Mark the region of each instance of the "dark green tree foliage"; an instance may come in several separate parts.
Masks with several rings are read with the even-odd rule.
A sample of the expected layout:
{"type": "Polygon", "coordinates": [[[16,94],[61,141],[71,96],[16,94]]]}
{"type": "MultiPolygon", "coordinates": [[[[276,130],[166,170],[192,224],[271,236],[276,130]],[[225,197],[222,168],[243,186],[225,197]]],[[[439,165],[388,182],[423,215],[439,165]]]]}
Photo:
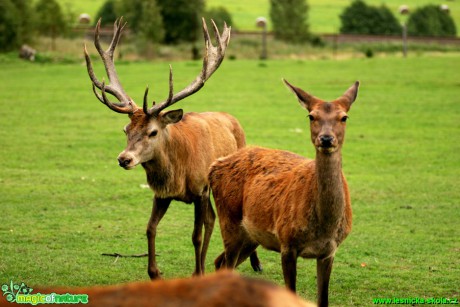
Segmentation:
{"type": "Polygon", "coordinates": [[[132,32],[136,35],[136,39],[140,39],[143,42],[161,42],[164,37],[164,31],[163,20],[156,0],[121,0],[116,10],[118,16],[124,16],[128,26],[132,32]]]}
{"type": "Polygon", "coordinates": [[[204,11],[204,0],[157,0],[163,20],[165,32],[165,37],[164,39],[165,43],[172,44],[183,41],[190,42],[196,42],[201,35],[202,22],[200,21],[204,11]]]}
{"type": "Polygon", "coordinates": [[[104,26],[109,26],[113,25],[117,18],[118,18],[116,10],[115,0],[107,0],[99,10],[95,17],[94,22],[95,25],[100,18],[101,20],[101,25],[104,26]]]}
{"type": "Polygon", "coordinates": [[[354,0],[351,5],[346,8],[340,16],[341,24],[340,33],[353,34],[384,35],[396,35],[402,32],[401,26],[396,18],[393,14],[387,7],[383,5],[379,7],[369,6],[362,0],[354,0]]]}
{"type": "Polygon", "coordinates": [[[0,0],[0,50],[5,51],[12,50],[18,46],[19,36],[19,15],[14,5],[11,0],[0,0]]]}
{"type": "Polygon", "coordinates": [[[53,39],[66,33],[67,29],[66,19],[64,14],[60,6],[56,0],[38,0],[35,7],[35,13],[36,27],[40,34],[51,37],[53,39]]]}
{"type": "Polygon", "coordinates": [[[164,38],[165,33],[162,18],[158,7],[156,1],[145,1],[142,5],[143,14],[138,22],[139,27],[137,31],[141,38],[149,42],[162,42],[164,38]]]}
{"type": "Polygon", "coordinates": [[[452,18],[449,13],[441,10],[439,6],[433,5],[429,5],[416,9],[410,16],[407,23],[408,34],[415,36],[456,36],[456,27],[454,22],[452,18]]]}
{"type": "Polygon", "coordinates": [[[209,9],[205,12],[204,16],[207,21],[213,19],[220,30],[224,26],[224,22],[229,26],[233,26],[234,29],[236,27],[233,23],[232,17],[231,15],[225,7],[217,7],[209,9]]]}
{"type": "Polygon", "coordinates": [[[308,6],[306,0],[270,0],[270,17],[275,37],[284,41],[297,43],[304,42],[309,39],[308,12],[308,6]]]}
{"type": "Polygon", "coordinates": [[[30,43],[33,37],[33,20],[31,4],[31,0],[0,0],[0,50],[3,51],[12,50],[25,43],[30,43]]]}

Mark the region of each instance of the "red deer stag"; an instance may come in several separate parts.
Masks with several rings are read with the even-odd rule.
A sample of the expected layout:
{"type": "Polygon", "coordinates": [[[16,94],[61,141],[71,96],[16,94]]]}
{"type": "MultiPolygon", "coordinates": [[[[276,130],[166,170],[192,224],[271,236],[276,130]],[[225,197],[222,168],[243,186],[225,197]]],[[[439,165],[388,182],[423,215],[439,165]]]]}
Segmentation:
{"type": "MultiPolygon", "coordinates": [[[[159,307],[163,306],[212,307],[229,306],[248,307],[255,306],[278,307],[314,307],[312,303],[304,301],[289,291],[265,281],[243,277],[228,271],[224,271],[195,278],[190,278],[171,280],[156,280],[152,282],[133,282],[125,284],[105,286],[99,286],[76,288],[54,287],[33,287],[33,293],[54,297],[58,295],[66,296],[66,294],[75,295],[75,299],[81,298],[79,300],[88,304],[77,304],[81,306],[113,306],[124,307],[141,306],[159,307]]],[[[6,300],[5,296],[0,296],[0,306],[8,307],[15,306],[6,300]]]]}
{"type": "Polygon", "coordinates": [[[258,148],[245,148],[227,157],[219,159],[211,166],[209,178],[217,209],[225,251],[215,261],[216,267],[234,268],[247,258],[259,244],[270,250],[280,252],[284,279],[287,287],[295,292],[296,288],[296,267],[297,257],[316,258],[317,262],[318,306],[327,306],[329,280],[335,253],[339,245],[351,231],[352,213],[348,187],[341,166],[341,149],[343,144],[348,111],[356,98],[359,84],[355,83],[339,98],[331,102],[326,102],[311,95],[285,81],[286,85],[295,93],[302,107],[308,110],[310,122],[311,140],[316,150],[316,160],[310,160],[287,151],[258,148]]]}
{"type": "Polygon", "coordinates": [[[89,55],[85,46],[85,55],[88,73],[92,81],[94,94],[104,104],[115,112],[128,114],[131,121],[124,129],[127,136],[127,148],[118,155],[119,165],[128,170],[140,164],[145,168],[148,183],[154,194],[153,208],[147,228],[148,250],[148,273],[151,279],[158,278],[160,274],[155,257],[155,240],[157,227],[173,199],[194,204],[194,227],[192,239],[195,250],[195,276],[203,273],[206,254],[215,219],[215,215],[209,200],[209,186],[207,175],[209,167],[214,160],[234,152],[245,145],[245,136],[242,128],[235,118],[225,113],[183,113],[182,109],[167,111],[162,110],[197,92],[217,69],[223,60],[226,49],[230,39],[230,28],[225,25],[221,35],[212,21],[218,47],[212,46],[204,18],[203,27],[205,43],[205,52],[202,71],[190,85],[176,94],[173,93],[173,79],[171,66],[169,77],[169,97],[164,101],[149,108],[147,100],[148,87],[144,95],[143,107],[139,108],[126,93],[119,80],[114,63],[114,52],[125,24],[121,18],[114,23],[114,34],[110,45],[106,51],[102,49],[99,39],[100,19],[95,30],[95,46],[103,61],[110,83],[106,84],[98,80],[94,73],[89,55]],[[108,101],[107,93],[113,95],[120,103],[108,101]],[[202,232],[203,224],[205,229],[204,238],[202,241],[202,232]]]}

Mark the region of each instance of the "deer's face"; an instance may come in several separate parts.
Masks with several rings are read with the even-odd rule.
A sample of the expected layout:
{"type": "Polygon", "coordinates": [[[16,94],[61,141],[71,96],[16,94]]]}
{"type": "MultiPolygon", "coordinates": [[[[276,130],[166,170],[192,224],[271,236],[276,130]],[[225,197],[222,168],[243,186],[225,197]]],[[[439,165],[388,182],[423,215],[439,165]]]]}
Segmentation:
{"type": "Polygon", "coordinates": [[[333,153],[342,146],[344,140],[345,128],[348,117],[346,112],[339,104],[332,102],[322,102],[315,105],[310,112],[308,116],[310,120],[311,141],[317,150],[323,153],[333,153]]]}
{"type": "Polygon", "coordinates": [[[292,85],[284,79],[286,84],[296,95],[301,106],[309,112],[308,116],[310,120],[311,140],[318,152],[325,153],[332,153],[337,151],[343,145],[346,123],[348,118],[347,113],[357,96],[359,82],[355,82],[342,96],[331,102],[326,102],[311,95],[299,88],[292,85]]]}
{"type": "Polygon", "coordinates": [[[167,125],[173,124],[181,120],[183,114],[182,110],[177,110],[160,113],[158,116],[149,116],[144,113],[142,109],[138,109],[130,116],[131,122],[125,126],[124,131],[127,137],[127,148],[119,154],[118,161],[120,166],[128,170],[133,168],[139,164],[152,160],[161,153],[168,135],[167,125]]]}

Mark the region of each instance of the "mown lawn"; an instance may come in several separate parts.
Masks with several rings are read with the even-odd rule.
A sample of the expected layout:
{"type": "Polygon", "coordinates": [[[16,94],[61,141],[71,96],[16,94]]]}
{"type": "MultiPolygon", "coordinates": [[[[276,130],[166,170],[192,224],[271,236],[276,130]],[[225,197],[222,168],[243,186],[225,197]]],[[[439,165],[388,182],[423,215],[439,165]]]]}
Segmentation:
{"type": "MultiPolygon", "coordinates": [[[[330,286],[331,304],[335,306],[368,306],[376,297],[434,297],[459,298],[460,270],[460,233],[459,144],[460,125],[459,82],[460,56],[448,54],[443,56],[412,56],[406,59],[393,57],[365,59],[301,61],[226,61],[200,92],[177,105],[187,111],[227,111],[239,119],[245,130],[249,144],[289,150],[312,157],[314,152],[309,140],[306,114],[281,82],[282,77],[322,98],[335,99],[356,80],[361,80],[361,90],[351,111],[343,154],[344,171],[350,186],[354,215],[353,231],[337,253],[330,286]]],[[[0,171],[0,284],[12,280],[32,285],[59,285],[76,286],[117,283],[147,279],[146,258],[104,258],[101,253],[137,254],[146,252],[145,227],[150,213],[152,193],[145,187],[145,175],[141,167],[128,172],[117,166],[116,157],[124,148],[126,142],[122,129],[129,118],[110,111],[93,96],[84,65],[41,65],[14,62],[0,63],[0,154],[2,167],[0,171]]],[[[190,276],[195,265],[191,240],[193,209],[181,203],[174,203],[160,225],[157,241],[160,267],[166,279],[190,276]]],[[[150,83],[151,97],[160,100],[167,96],[168,63],[118,63],[118,72],[126,90],[140,103],[145,86],[150,83]]],[[[283,285],[279,255],[259,249],[265,272],[256,274],[246,262],[238,269],[243,275],[260,277],[283,285]]],[[[315,301],[315,261],[299,260],[298,289],[301,296],[315,301]]],[[[176,89],[180,89],[193,79],[202,66],[199,62],[173,62],[176,89]]],[[[219,230],[216,226],[208,255],[207,272],[213,271],[213,259],[223,250],[219,230]]],[[[100,76],[104,70],[98,62],[96,69],[100,76]]]]}

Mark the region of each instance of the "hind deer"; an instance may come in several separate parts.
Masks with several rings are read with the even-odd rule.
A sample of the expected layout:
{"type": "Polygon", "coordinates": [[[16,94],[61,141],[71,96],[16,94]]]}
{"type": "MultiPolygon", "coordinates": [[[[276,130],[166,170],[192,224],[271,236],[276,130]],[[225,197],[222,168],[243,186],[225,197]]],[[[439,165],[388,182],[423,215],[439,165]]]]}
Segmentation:
{"type": "Polygon", "coordinates": [[[125,24],[121,18],[114,23],[114,34],[110,45],[105,52],[102,48],[99,40],[100,20],[96,26],[94,44],[103,61],[110,83],[99,81],[95,75],[86,46],[84,50],[88,73],[92,82],[95,95],[104,104],[117,113],[128,114],[131,122],[123,128],[127,136],[127,146],[118,157],[119,165],[128,171],[140,164],[146,172],[148,184],[154,193],[153,209],[147,226],[148,252],[148,273],[151,279],[159,278],[160,274],[155,257],[155,242],[157,226],[167,210],[172,200],[176,200],[194,204],[194,227],[192,238],[195,251],[195,275],[203,274],[206,254],[214,224],[215,214],[209,201],[209,185],[207,177],[209,167],[214,160],[234,152],[245,145],[245,136],[242,128],[237,120],[228,114],[215,112],[183,114],[182,109],[166,111],[164,109],[200,90],[204,84],[217,69],[223,60],[226,49],[230,39],[230,28],[225,25],[221,35],[212,20],[217,43],[216,47],[212,45],[205,21],[203,20],[205,47],[202,71],[190,85],[176,94],[173,91],[173,76],[171,66],[169,77],[169,97],[161,103],[148,107],[148,88],[146,89],[142,108],[138,107],[132,99],[127,95],[120,82],[114,64],[114,52],[125,24]],[[111,94],[119,101],[118,103],[109,101],[107,93],[111,94]],[[202,238],[203,224],[205,229],[204,238],[202,238]]]}
{"type": "Polygon", "coordinates": [[[347,113],[357,96],[359,82],[355,83],[339,98],[329,103],[313,96],[283,80],[289,89],[293,91],[301,105],[309,112],[311,140],[316,150],[316,158],[311,160],[287,151],[259,148],[244,148],[229,156],[219,159],[211,166],[209,178],[217,210],[225,250],[215,261],[217,270],[222,267],[234,268],[242,262],[260,245],[270,250],[280,252],[283,274],[286,287],[296,292],[296,263],[298,257],[317,259],[317,272],[318,306],[328,306],[328,289],[333,260],[338,246],[347,236],[351,230],[352,222],[352,213],[348,186],[342,171],[341,149],[344,141],[347,113]]]}

